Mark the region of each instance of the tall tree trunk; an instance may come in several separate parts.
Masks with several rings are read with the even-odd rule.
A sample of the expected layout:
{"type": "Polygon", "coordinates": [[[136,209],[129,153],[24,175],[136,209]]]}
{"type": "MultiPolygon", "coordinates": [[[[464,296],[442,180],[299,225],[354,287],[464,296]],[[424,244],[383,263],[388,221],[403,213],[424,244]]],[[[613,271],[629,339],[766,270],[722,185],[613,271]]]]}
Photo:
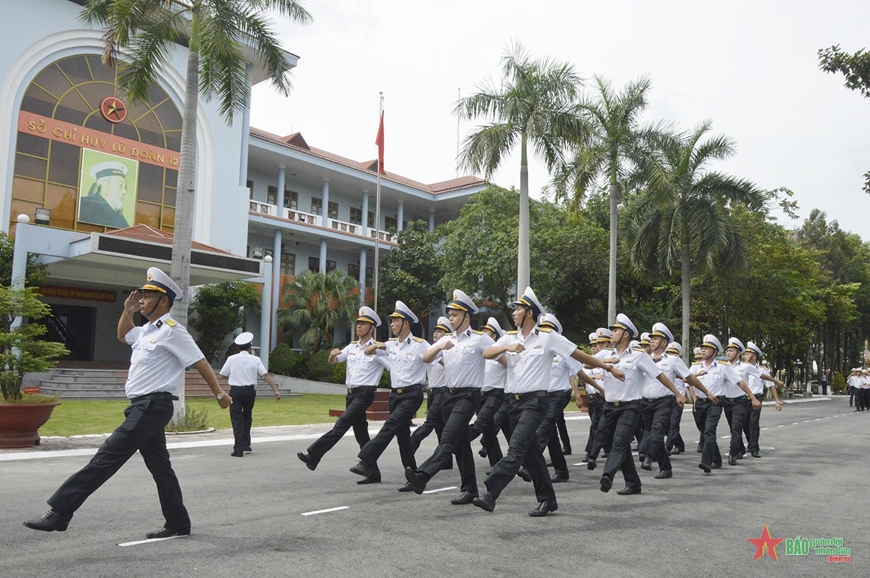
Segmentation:
{"type": "MultiPolygon", "coordinates": [[[[182,292],[172,309],[172,316],[181,325],[186,326],[190,275],[190,261],[195,200],[196,156],[196,138],[197,124],[199,55],[192,40],[188,53],[184,108],[181,139],[180,162],[177,185],[172,257],[170,276],[179,286],[182,292]]],[[[176,395],[180,398],[175,403],[175,412],[173,420],[177,421],[184,417],[185,388],[183,373],[176,395]]],[[[196,38],[196,17],[194,16],[194,30],[191,37],[196,38]]]]}
{"type": "Polygon", "coordinates": [[[614,168],[611,172],[610,191],[610,226],[609,249],[608,293],[608,299],[607,318],[608,326],[610,326],[616,321],[616,289],[617,267],[617,247],[618,185],[614,168]]]}
{"type": "Polygon", "coordinates": [[[529,239],[530,233],[528,169],[527,144],[526,135],[523,133],[521,143],[520,195],[519,220],[517,284],[516,294],[518,298],[530,283],[530,243],[529,239]]]}
{"type": "Polygon", "coordinates": [[[684,359],[688,365],[692,358],[690,343],[690,307],[691,289],[690,266],[690,248],[688,243],[683,242],[681,248],[681,281],[682,303],[682,345],[684,353],[684,359]]]}

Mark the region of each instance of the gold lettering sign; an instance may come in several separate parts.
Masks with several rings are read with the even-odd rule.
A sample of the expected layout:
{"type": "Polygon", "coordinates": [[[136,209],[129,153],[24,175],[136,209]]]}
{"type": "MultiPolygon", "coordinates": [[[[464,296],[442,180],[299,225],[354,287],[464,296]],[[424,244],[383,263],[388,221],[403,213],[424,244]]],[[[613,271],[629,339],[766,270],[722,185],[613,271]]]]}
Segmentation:
{"type": "Polygon", "coordinates": [[[174,151],[119,137],[103,132],[34,114],[26,111],[19,111],[18,131],[60,142],[117,155],[126,158],[178,171],[179,163],[179,153],[174,151]]]}
{"type": "Polygon", "coordinates": [[[39,286],[38,293],[44,297],[97,301],[114,303],[116,299],[116,295],[114,291],[59,286],[39,286]]]}

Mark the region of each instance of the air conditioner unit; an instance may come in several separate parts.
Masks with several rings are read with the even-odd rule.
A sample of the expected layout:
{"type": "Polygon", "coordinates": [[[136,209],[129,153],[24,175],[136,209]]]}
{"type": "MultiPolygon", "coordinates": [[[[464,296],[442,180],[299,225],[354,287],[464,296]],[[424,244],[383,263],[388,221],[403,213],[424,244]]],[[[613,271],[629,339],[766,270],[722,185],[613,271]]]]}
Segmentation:
{"type": "Polygon", "coordinates": [[[252,247],[250,251],[250,258],[259,259],[263,259],[265,252],[265,247],[252,247]]]}

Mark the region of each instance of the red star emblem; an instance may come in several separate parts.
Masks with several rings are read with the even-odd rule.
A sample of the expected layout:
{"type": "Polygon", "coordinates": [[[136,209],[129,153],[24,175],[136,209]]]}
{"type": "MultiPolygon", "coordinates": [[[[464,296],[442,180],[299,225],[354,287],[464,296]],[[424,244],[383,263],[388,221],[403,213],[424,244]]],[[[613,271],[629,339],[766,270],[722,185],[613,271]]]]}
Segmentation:
{"type": "Polygon", "coordinates": [[[771,538],[767,525],[766,524],[760,538],[747,538],[747,540],[756,546],[757,550],[753,561],[755,561],[764,556],[765,552],[777,562],[778,558],[775,549],[777,545],[785,540],[782,538],[771,538]]]}
{"type": "Polygon", "coordinates": [[[125,121],[127,114],[127,109],[125,104],[121,100],[114,96],[110,96],[103,99],[100,104],[100,112],[104,119],[111,123],[115,124],[125,121]]]}

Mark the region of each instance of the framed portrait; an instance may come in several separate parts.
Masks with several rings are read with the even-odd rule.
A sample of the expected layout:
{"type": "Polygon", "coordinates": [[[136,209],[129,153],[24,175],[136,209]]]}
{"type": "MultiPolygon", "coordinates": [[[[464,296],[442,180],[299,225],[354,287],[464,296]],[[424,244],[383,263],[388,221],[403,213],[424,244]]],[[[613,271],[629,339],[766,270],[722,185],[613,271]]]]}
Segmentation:
{"type": "Polygon", "coordinates": [[[77,221],[114,228],[128,227],[135,224],[136,191],[138,180],[138,161],[82,147],[82,156],[78,204],[77,221]]]}

